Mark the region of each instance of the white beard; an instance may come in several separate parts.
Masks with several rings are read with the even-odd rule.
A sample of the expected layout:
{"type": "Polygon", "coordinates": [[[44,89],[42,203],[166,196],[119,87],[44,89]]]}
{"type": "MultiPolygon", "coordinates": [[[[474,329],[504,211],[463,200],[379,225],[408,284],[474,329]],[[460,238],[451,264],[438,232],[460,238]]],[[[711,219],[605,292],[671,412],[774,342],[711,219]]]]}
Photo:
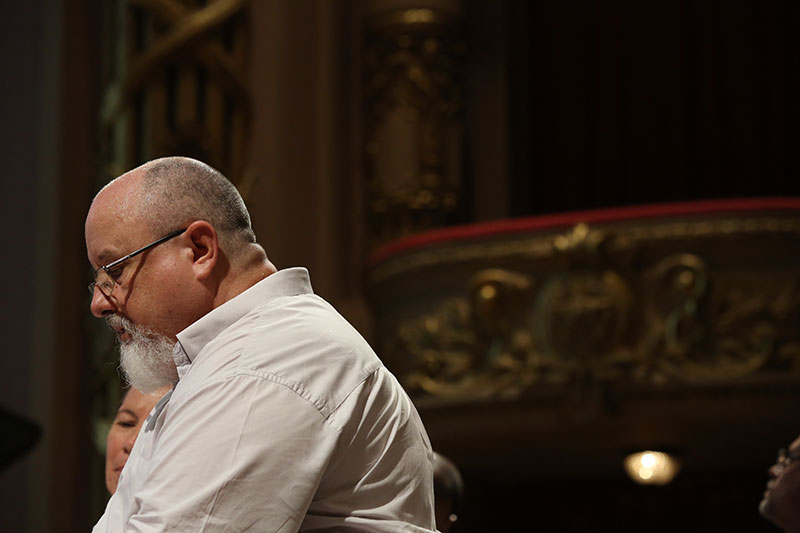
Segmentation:
{"type": "Polygon", "coordinates": [[[151,393],[166,385],[174,385],[178,380],[177,370],[173,357],[174,342],[165,336],[134,324],[128,319],[115,315],[110,315],[106,320],[110,326],[122,327],[130,337],[126,342],[118,339],[120,348],[120,365],[125,381],[131,386],[146,394],[151,393]]]}

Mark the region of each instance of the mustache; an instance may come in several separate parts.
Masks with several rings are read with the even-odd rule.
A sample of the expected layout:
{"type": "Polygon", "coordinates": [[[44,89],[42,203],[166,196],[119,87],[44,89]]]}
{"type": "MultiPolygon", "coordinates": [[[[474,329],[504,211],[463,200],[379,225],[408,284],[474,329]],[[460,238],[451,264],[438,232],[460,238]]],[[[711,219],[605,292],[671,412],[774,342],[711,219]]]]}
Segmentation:
{"type": "Polygon", "coordinates": [[[129,334],[133,338],[141,339],[157,337],[161,337],[156,332],[146,327],[138,325],[129,319],[121,315],[113,314],[104,318],[108,327],[112,329],[116,333],[118,338],[120,333],[124,332],[129,334]]]}
{"type": "Polygon", "coordinates": [[[104,319],[108,327],[114,332],[117,342],[121,344],[126,344],[127,341],[124,341],[120,338],[123,333],[127,333],[132,338],[137,338],[146,337],[146,331],[142,328],[134,324],[131,320],[116,314],[105,317],[104,319]]]}
{"type": "Polygon", "coordinates": [[[104,318],[108,327],[111,329],[122,329],[130,331],[131,330],[136,329],[136,326],[128,319],[122,316],[116,314],[112,314],[104,318]]]}

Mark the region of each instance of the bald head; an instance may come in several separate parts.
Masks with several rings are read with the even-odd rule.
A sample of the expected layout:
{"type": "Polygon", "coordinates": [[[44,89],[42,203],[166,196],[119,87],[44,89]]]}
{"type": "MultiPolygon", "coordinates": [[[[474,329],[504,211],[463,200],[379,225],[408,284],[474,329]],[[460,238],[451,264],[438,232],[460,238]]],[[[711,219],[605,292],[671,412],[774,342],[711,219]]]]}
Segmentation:
{"type": "MultiPolygon", "coordinates": [[[[146,252],[120,264],[115,273],[113,296],[96,291],[90,307],[94,315],[100,317],[117,313],[170,338],[202,315],[250,287],[275,271],[263,248],[256,243],[248,212],[238,190],[222,174],[204,163],[186,157],[169,157],[151,161],[114,179],[96,195],[87,215],[85,226],[87,255],[93,268],[106,266],[145,246],[146,252]],[[167,279],[176,294],[168,295],[164,286],[167,279]],[[146,312],[136,317],[138,305],[146,312]],[[150,312],[160,305],[159,313],[150,312]],[[152,249],[148,243],[158,243],[152,249]]],[[[104,269],[107,278],[113,275],[104,269]]]]}
{"type": "Polygon", "coordinates": [[[144,220],[153,238],[164,235],[197,220],[204,220],[210,223],[219,234],[222,248],[230,254],[236,252],[237,244],[251,244],[256,241],[249,214],[242,198],[235,186],[217,170],[202,162],[187,157],[166,157],[151,161],[121,176],[107,185],[98,194],[98,198],[105,190],[130,181],[132,192],[125,208],[124,218],[144,220]]]}

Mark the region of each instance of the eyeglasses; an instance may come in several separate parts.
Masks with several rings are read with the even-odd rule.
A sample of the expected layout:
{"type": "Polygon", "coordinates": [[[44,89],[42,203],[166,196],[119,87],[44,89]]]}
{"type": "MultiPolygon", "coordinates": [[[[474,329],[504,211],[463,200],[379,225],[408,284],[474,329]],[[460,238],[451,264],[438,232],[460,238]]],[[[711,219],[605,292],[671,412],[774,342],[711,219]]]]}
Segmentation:
{"type": "Polygon", "coordinates": [[[119,282],[120,277],[124,268],[123,263],[135,256],[144,252],[184,232],[189,228],[184,228],[170,233],[159,239],[127,255],[104,266],[97,268],[94,272],[94,281],[87,286],[89,291],[93,296],[95,287],[99,289],[104,296],[110,297],[119,282]]]}
{"type": "Polygon", "coordinates": [[[800,459],[800,455],[786,448],[782,448],[778,450],[777,455],[776,464],[781,467],[786,468],[796,460],[800,459]]]}

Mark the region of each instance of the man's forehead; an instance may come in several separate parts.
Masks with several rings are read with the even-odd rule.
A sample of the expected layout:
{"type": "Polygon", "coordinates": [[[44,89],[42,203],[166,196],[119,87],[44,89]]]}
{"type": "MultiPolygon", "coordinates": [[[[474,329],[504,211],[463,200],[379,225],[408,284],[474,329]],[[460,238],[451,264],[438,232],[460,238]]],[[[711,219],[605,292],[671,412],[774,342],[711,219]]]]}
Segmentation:
{"type": "Polygon", "coordinates": [[[142,242],[147,238],[144,231],[140,229],[139,225],[126,223],[93,224],[90,230],[87,225],[86,246],[90,263],[98,267],[109,263],[132,251],[135,247],[140,247],[142,242]]]}
{"type": "Polygon", "coordinates": [[[125,219],[117,209],[97,209],[93,207],[86,218],[85,233],[86,246],[91,258],[107,259],[116,252],[116,248],[125,246],[126,235],[121,228],[126,224],[125,219]]]}
{"type": "Polygon", "coordinates": [[[790,444],[789,448],[792,452],[796,453],[800,453],[800,436],[799,436],[790,444]]]}
{"type": "Polygon", "coordinates": [[[123,175],[107,184],[96,196],[92,202],[87,217],[87,224],[91,216],[108,216],[119,219],[131,217],[139,205],[140,197],[140,174],[133,171],[123,175]]]}
{"type": "Polygon", "coordinates": [[[142,234],[147,232],[147,226],[138,215],[138,209],[136,191],[134,185],[126,180],[118,179],[102,190],[95,198],[90,207],[85,223],[85,236],[87,251],[91,262],[101,265],[118,258],[122,252],[128,253],[131,245],[140,242],[142,234]]]}

